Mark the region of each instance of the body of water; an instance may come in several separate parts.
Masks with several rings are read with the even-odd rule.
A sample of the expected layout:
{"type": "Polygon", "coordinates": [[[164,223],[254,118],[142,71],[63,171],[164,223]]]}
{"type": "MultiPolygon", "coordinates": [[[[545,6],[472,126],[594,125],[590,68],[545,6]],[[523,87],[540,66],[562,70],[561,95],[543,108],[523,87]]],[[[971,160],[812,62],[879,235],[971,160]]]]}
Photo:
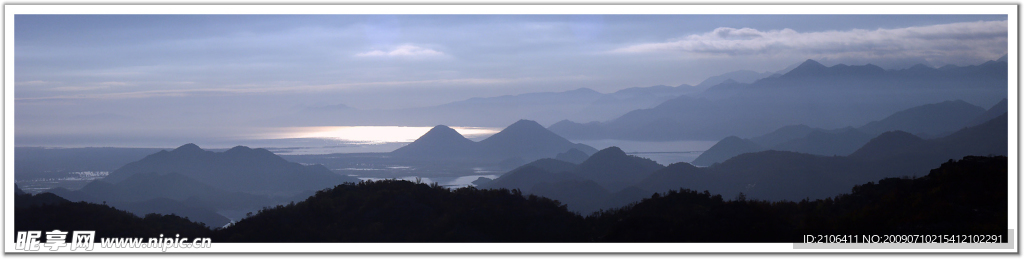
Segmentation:
{"type": "Polygon", "coordinates": [[[718,141],[691,140],[683,141],[664,141],[660,142],[636,141],[606,139],[604,140],[570,140],[576,143],[582,143],[591,146],[600,150],[613,146],[618,147],[628,154],[651,159],[663,165],[668,165],[673,163],[684,162],[690,163],[701,154],[712,146],[718,141]]]}

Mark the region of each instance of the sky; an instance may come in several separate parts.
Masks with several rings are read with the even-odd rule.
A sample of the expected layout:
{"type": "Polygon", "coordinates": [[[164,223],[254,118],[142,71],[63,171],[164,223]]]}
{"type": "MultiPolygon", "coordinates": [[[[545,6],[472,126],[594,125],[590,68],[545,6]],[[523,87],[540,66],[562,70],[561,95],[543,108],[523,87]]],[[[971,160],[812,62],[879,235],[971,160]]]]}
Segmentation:
{"type": "Polygon", "coordinates": [[[163,135],[194,127],[231,130],[256,118],[294,113],[305,107],[342,104],[359,109],[397,109],[437,105],[469,98],[538,92],[557,92],[585,87],[605,93],[631,87],[695,85],[708,77],[736,70],[777,71],[811,58],[826,64],[875,64],[888,69],[906,68],[918,63],[934,66],[978,64],[1007,54],[1007,16],[1003,15],[15,15],[15,132],[68,137],[81,132],[146,132],[163,135]]]}

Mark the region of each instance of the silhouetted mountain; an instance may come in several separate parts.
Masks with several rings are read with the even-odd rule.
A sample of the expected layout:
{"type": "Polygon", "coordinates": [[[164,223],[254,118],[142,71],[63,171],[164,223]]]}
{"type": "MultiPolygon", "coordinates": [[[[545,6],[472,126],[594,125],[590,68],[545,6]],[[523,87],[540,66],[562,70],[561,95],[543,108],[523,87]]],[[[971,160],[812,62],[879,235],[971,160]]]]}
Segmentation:
{"type": "Polygon", "coordinates": [[[436,158],[461,157],[471,155],[477,152],[475,142],[466,138],[452,128],[442,125],[438,125],[413,142],[392,152],[393,155],[399,156],[423,158],[438,159],[436,158]]]}
{"type": "Polygon", "coordinates": [[[823,65],[816,61],[808,59],[797,67],[781,76],[782,79],[794,79],[801,78],[806,79],[811,78],[815,79],[830,78],[865,77],[882,75],[887,71],[877,66],[871,64],[863,65],[856,65],[852,66],[843,64],[839,64],[829,67],[823,65]]]}
{"type": "Polygon", "coordinates": [[[187,144],[171,151],[162,151],[135,162],[130,163],[113,172],[102,181],[117,183],[139,173],[156,173],[162,175],[170,173],[177,173],[207,185],[216,186],[226,191],[277,196],[288,196],[306,190],[316,190],[346,182],[357,182],[355,178],[335,174],[321,165],[305,166],[287,161],[265,149],[251,149],[242,145],[220,153],[206,151],[193,144],[187,144]]]}
{"type": "Polygon", "coordinates": [[[966,124],[965,127],[975,126],[983,123],[993,119],[1005,113],[1008,113],[1008,99],[1004,99],[993,106],[984,113],[978,116],[966,124]]]}
{"type": "Polygon", "coordinates": [[[721,162],[740,154],[762,151],[766,149],[752,141],[733,136],[723,139],[705,151],[692,162],[693,164],[703,166],[708,166],[712,164],[721,162]]]}
{"type": "Polygon", "coordinates": [[[874,121],[859,128],[860,130],[872,134],[877,134],[888,131],[899,130],[909,132],[926,137],[940,136],[960,129],[970,121],[986,111],[982,108],[973,105],[960,100],[923,105],[898,112],[879,121],[874,121]]]}
{"type": "Polygon", "coordinates": [[[577,149],[573,148],[563,153],[559,153],[555,158],[556,159],[576,164],[579,164],[585,161],[590,156],[585,153],[577,149]]]}
{"type": "Polygon", "coordinates": [[[501,162],[502,164],[519,165],[529,161],[545,158],[550,158],[573,148],[587,154],[597,152],[595,148],[582,144],[575,144],[548,130],[536,122],[527,120],[520,120],[497,133],[479,142],[474,142],[463,137],[455,131],[445,126],[437,126],[420,138],[408,145],[392,152],[393,155],[406,158],[426,160],[460,160],[501,162]]]}
{"type": "MultiPolygon", "coordinates": [[[[615,119],[599,123],[569,125],[565,123],[551,127],[552,131],[572,139],[615,139],[653,141],[673,140],[720,139],[730,135],[754,136],[775,130],[783,126],[801,124],[816,128],[839,128],[851,125],[860,125],[891,115],[908,107],[958,99],[973,103],[994,103],[1006,97],[1007,71],[1005,62],[990,61],[976,66],[951,68],[934,75],[918,75],[905,70],[887,71],[873,65],[854,66],[838,65],[827,67],[810,59],[783,76],[765,78],[734,89],[733,93],[723,97],[681,96],[649,109],[634,110],[615,119]]],[[[881,132],[865,132],[873,135],[881,132]]],[[[963,126],[963,121],[955,126],[963,126]]]]}
{"type": "Polygon", "coordinates": [[[622,150],[617,147],[609,147],[591,155],[587,160],[580,164],[577,170],[578,174],[582,177],[592,180],[611,192],[616,192],[645,178],[655,171],[665,167],[649,159],[625,154],[622,150]]]}
{"type": "Polygon", "coordinates": [[[548,130],[536,122],[527,120],[520,120],[501,131],[479,142],[481,152],[504,157],[518,156],[527,161],[531,161],[542,158],[554,157],[556,155],[567,150],[574,148],[589,154],[598,150],[583,144],[575,144],[556,134],[548,130]]]}
{"type": "Polygon", "coordinates": [[[821,130],[814,130],[804,137],[788,141],[772,147],[772,149],[786,151],[790,151],[809,154],[828,156],[844,156],[849,155],[868,142],[874,136],[862,132],[851,127],[829,131],[821,130]]]}
{"type": "Polygon", "coordinates": [[[782,127],[770,133],[756,137],[750,138],[749,140],[763,147],[772,147],[786,142],[804,137],[816,129],[805,125],[799,124],[801,125],[791,125],[782,127]]]}
{"type": "Polygon", "coordinates": [[[579,242],[588,240],[590,233],[583,218],[568,211],[556,201],[536,196],[524,196],[518,191],[466,188],[451,190],[437,185],[431,186],[404,181],[385,180],[341,185],[322,191],[302,202],[266,209],[216,233],[215,240],[226,242],[579,242]]]}

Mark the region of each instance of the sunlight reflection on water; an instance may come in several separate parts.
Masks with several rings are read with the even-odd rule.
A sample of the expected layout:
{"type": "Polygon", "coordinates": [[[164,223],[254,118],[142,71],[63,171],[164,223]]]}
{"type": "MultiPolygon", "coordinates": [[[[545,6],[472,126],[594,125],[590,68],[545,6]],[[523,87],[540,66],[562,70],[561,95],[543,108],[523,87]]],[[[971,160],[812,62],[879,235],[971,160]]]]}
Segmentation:
{"type": "MultiPolygon", "coordinates": [[[[412,142],[429,131],[432,127],[381,126],[323,126],[321,127],[289,127],[272,129],[265,138],[275,139],[296,138],[312,138],[331,139],[355,142],[376,143],[403,142],[412,142]]],[[[486,137],[494,134],[500,131],[500,128],[475,127],[451,127],[465,137],[470,139],[486,137]]]]}

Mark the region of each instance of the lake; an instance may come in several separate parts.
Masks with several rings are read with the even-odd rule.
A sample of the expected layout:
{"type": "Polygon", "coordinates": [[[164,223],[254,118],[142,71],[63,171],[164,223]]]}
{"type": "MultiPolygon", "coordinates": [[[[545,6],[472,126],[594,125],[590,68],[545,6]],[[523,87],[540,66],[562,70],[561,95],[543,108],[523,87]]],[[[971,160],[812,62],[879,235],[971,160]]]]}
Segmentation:
{"type": "Polygon", "coordinates": [[[604,140],[571,140],[571,141],[588,145],[598,149],[602,149],[614,146],[618,147],[628,154],[651,159],[663,165],[667,165],[680,162],[691,162],[697,157],[712,146],[718,141],[691,140],[687,141],[666,141],[658,142],[638,141],[618,140],[606,139],[604,140]]]}

